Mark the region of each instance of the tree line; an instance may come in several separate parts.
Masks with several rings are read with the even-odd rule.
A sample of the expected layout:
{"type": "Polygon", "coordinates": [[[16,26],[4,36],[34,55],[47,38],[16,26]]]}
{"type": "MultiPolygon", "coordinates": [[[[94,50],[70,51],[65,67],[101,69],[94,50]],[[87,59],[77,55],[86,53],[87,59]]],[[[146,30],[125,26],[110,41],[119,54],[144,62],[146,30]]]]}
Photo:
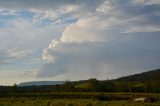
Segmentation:
{"type": "Polygon", "coordinates": [[[108,81],[110,80],[103,81],[99,81],[96,79],[88,79],[90,80],[80,81],[72,82],[68,81],[63,84],[55,85],[30,86],[19,86],[15,84],[16,85],[10,86],[0,86],[0,91],[1,95],[3,93],[7,94],[8,93],[37,93],[54,92],[145,92],[149,93],[153,92],[156,93],[160,93],[160,80],[153,80],[142,82],[136,82],[118,81],[108,81]]]}

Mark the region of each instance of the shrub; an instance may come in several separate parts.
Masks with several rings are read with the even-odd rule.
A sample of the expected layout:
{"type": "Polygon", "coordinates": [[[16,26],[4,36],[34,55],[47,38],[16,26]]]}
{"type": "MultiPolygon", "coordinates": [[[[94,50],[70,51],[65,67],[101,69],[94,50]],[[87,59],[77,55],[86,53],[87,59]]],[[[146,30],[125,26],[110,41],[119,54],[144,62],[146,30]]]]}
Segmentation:
{"type": "Polygon", "coordinates": [[[88,103],[88,104],[85,105],[87,106],[93,106],[93,104],[92,103],[88,103]]]}
{"type": "Polygon", "coordinates": [[[74,106],[74,104],[72,103],[70,103],[66,106],[74,106]]]}

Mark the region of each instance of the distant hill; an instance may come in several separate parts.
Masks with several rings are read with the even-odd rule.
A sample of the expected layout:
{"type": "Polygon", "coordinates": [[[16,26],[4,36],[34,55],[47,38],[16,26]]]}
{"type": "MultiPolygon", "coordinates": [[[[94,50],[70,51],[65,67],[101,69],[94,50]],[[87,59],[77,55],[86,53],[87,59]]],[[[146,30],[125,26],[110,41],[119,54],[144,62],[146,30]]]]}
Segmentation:
{"type": "MultiPolygon", "coordinates": [[[[110,80],[107,81],[118,81],[133,82],[144,82],[149,81],[160,80],[160,69],[155,69],[157,70],[146,71],[148,72],[143,72],[141,73],[128,76],[121,77],[116,79],[110,80]]],[[[53,85],[60,84],[64,84],[64,81],[33,81],[29,82],[24,82],[19,84],[19,86],[28,86],[37,85],[35,86],[44,85],[53,85]]],[[[78,84],[82,84],[86,82],[87,80],[86,81],[84,80],[80,81],[77,81],[69,82],[76,85],[78,84]]]]}
{"type": "Polygon", "coordinates": [[[30,86],[37,85],[35,86],[46,85],[50,85],[63,84],[65,82],[63,81],[33,81],[29,82],[24,82],[19,84],[18,86],[30,86]]]}
{"type": "Polygon", "coordinates": [[[121,81],[136,82],[140,82],[152,80],[160,80],[160,69],[155,69],[157,70],[153,70],[141,73],[128,76],[122,77],[119,78],[114,80],[115,81],[121,81]]]}
{"type": "Polygon", "coordinates": [[[160,93],[160,69],[156,69],[158,70],[153,70],[141,73],[123,77],[117,79],[109,80],[98,80],[95,78],[90,79],[86,80],[74,81],[38,81],[26,82],[20,83],[17,87],[16,85],[12,86],[1,86],[0,89],[0,93],[10,93],[8,92],[15,93],[29,93],[56,92],[137,92],[146,93],[144,92],[151,93],[160,93]],[[54,85],[52,86],[46,86],[48,85],[54,85]]]}

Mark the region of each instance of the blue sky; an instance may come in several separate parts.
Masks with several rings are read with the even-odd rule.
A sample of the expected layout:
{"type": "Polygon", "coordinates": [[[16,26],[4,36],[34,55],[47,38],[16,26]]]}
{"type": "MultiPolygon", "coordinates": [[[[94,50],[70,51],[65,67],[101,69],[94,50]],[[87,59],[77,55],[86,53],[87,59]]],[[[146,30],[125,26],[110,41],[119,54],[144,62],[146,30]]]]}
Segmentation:
{"type": "Polygon", "coordinates": [[[148,70],[160,68],[160,18],[160,0],[84,0],[37,0],[1,0],[0,3],[0,73],[0,85],[10,85],[21,82],[37,80],[77,80],[95,78],[102,80],[143,72],[148,70]]]}

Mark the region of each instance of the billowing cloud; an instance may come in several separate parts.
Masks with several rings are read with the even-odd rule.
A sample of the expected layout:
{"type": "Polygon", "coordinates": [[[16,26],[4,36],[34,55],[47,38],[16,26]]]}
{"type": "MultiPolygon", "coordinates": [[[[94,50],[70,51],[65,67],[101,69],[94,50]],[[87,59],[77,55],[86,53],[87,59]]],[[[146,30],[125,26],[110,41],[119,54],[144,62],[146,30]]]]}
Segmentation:
{"type": "MultiPolygon", "coordinates": [[[[63,42],[57,45],[56,47],[48,49],[48,55],[52,58],[56,58],[55,61],[49,61],[51,62],[45,64],[37,74],[37,76],[42,77],[50,77],[65,73],[71,74],[78,77],[76,78],[80,80],[82,76],[76,74],[80,72],[83,73],[83,78],[87,79],[87,78],[91,77],[104,78],[108,77],[109,78],[113,78],[128,73],[128,74],[133,73],[135,73],[139,71],[143,71],[154,68],[159,66],[158,62],[160,58],[159,56],[160,50],[160,49],[157,44],[159,44],[159,40],[154,39],[154,44],[153,41],[152,36],[155,38],[159,39],[158,35],[143,35],[138,36],[130,35],[130,37],[127,35],[124,36],[121,36],[121,39],[117,39],[111,40],[108,42],[97,42],[69,43],[63,43],[63,42]],[[147,42],[152,42],[149,44],[147,42]]],[[[46,52],[43,53],[46,55],[46,52]]]]}
{"type": "MultiPolygon", "coordinates": [[[[122,2],[114,1],[107,0],[95,8],[95,11],[84,17],[80,17],[76,22],[71,24],[66,27],[58,41],[58,39],[54,40],[50,43],[48,48],[44,49],[42,57],[47,63],[38,70],[36,75],[40,77],[44,77],[55,76],[62,74],[72,75],[76,76],[76,79],[81,79],[81,76],[78,75],[79,72],[83,73],[83,78],[96,77],[102,79],[107,77],[114,78],[123,75],[145,71],[154,68],[158,68],[159,66],[158,62],[160,58],[159,55],[160,49],[158,46],[159,42],[158,40],[160,39],[158,35],[160,28],[159,24],[153,22],[153,18],[157,16],[153,15],[156,10],[154,10],[149,14],[145,12],[136,14],[136,10],[137,6],[141,12],[148,8],[152,8],[153,4],[148,7],[148,5],[140,9],[139,5],[135,5],[132,1],[130,2],[126,2],[122,6],[122,2]],[[133,14],[127,14],[132,10],[133,14]],[[138,16],[134,16],[134,11],[136,15],[138,16]],[[152,16],[149,15],[152,14],[152,16]]],[[[158,3],[154,3],[155,5],[159,5],[158,3]]]]}
{"type": "Polygon", "coordinates": [[[89,18],[80,19],[74,24],[72,24],[67,27],[66,28],[63,33],[62,37],[60,39],[61,41],[66,42],[75,42],[73,41],[77,42],[92,41],[103,41],[105,40],[103,34],[100,33],[104,33],[105,26],[103,26],[103,22],[98,19],[98,17],[87,17],[89,18]],[[99,27],[97,27],[93,25],[97,25],[99,27]]]}
{"type": "Polygon", "coordinates": [[[145,71],[150,69],[159,68],[160,58],[159,56],[160,52],[159,44],[160,36],[159,38],[160,28],[160,4],[159,0],[122,0],[124,1],[116,0],[72,0],[68,1],[64,0],[42,0],[29,2],[25,0],[14,0],[14,2],[10,0],[0,1],[0,39],[1,45],[0,49],[4,52],[0,54],[0,63],[4,64],[11,63],[16,63],[15,68],[18,63],[18,67],[28,64],[26,69],[32,70],[30,75],[35,75],[37,79],[44,78],[53,78],[55,80],[64,80],[68,78],[72,80],[85,79],[92,77],[95,77],[101,79],[113,78],[124,75],[145,71]],[[25,64],[20,64],[25,62],[25,64]]]}

